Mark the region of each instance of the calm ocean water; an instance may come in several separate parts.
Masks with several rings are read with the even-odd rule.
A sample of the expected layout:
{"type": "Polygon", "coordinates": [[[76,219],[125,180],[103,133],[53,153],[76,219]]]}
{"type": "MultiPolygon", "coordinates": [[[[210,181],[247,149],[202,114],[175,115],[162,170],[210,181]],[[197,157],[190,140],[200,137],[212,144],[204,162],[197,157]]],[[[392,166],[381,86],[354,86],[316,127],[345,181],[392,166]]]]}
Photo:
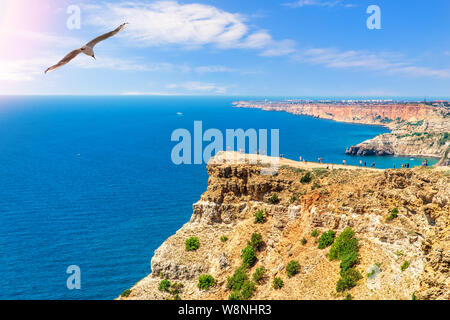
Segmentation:
{"type": "MultiPolygon", "coordinates": [[[[193,204],[207,188],[206,165],[173,166],[170,156],[174,143],[170,141],[172,130],[179,128],[193,129],[194,120],[202,120],[204,129],[280,128],[280,152],[287,158],[298,159],[299,154],[313,162],[320,156],[328,162],[341,163],[344,158],[351,164],[356,164],[360,158],[346,157],[344,148],[387,131],[381,127],[346,124],[281,113],[256,110],[231,108],[232,98],[157,97],[1,97],[0,102],[0,280],[2,287],[0,299],[112,299],[150,273],[150,260],[155,249],[190,218],[193,204]],[[66,268],[70,265],[80,265],[82,289],[70,291],[66,287],[66,268]]],[[[406,161],[416,165],[422,161],[397,158],[363,158],[368,163],[375,161],[378,168],[397,166],[406,161]]]]}

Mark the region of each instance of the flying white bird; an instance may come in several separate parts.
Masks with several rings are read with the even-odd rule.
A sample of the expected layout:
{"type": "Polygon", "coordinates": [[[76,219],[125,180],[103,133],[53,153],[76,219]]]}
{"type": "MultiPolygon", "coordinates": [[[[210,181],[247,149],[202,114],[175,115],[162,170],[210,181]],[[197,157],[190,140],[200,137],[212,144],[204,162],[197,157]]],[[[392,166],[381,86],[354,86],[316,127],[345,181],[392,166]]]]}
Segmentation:
{"type": "Polygon", "coordinates": [[[114,30],[108,33],[102,35],[92,40],[82,47],[78,49],[74,50],[68,54],[60,61],[55,65],[48,68],[45,72],[45,74],[50,71],[52,71],[58,68],[63,66],[68,63],[81,53],[83,53],[96,59],[94,52],[94,46],[100,42],[118,34],[122,30],[123,30],[128,23],[124,23],[114,30]]]}

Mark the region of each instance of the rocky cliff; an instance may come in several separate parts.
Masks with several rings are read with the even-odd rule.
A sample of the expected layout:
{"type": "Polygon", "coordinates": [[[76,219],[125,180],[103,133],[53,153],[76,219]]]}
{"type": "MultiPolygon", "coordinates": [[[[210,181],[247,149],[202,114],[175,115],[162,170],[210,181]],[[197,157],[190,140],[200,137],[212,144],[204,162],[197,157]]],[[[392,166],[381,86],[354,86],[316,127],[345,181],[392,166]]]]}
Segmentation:
{"type": "Polygon", "coordinates": [[[443,107],[438,107],[422,104],[358,104],[350,105],[328,104],[318,104],[310,103],[306,104],[278,103],[264,103],[240,101],[235,103],[235,107],[248,108],[257,108],[267,111],[283,111],[298,115],[303,115],[343,122],[377,125],[384,125],[391,129],[391,133],[384,134],[363,142],[355,146],[351,146],[346,150],[347,154],[364,156],[369,155],[394,155],[436,157],[441,158],[450,145],[450,109],[443,107]]]}
{"type": "Polygon", "coordinates": [[[328,169],[318,164],[305,164],[282,159],[277,174],[261,175],[267,159],[261,155],[258,164],[247,163],[243,155],[233,163],[224,163],[222,154],[211,160],[207,167],[209,178],[207,190],[194,205],[191,219],[179,231],[164,242],[156,251],[151,261],[152,273],[132,287],[121,299],[228,299],[232,291],[229,286],[237,269],[242,277],[248,277],[247,284],[252,299],[340,299],[352,297],[356,299],[410,299],[414,296],[419,299],[450,299],[450,203],[449,172],[441,168],[423,168],[388,170],[362,169],[355,167],[334,166],[328,169]],[[353,268],[362,276],[353,288],[338,293],[336,285],[340,277],[341,262],[328,258],[330,247],[319,249],[318,243],[322,233],[331,230],[338,236],[350,226],[358,240],[358,262],[353,268]],[[256,262],[242,269],[242,252],[255,232],[262,237],[256,251],[256,262]],[[198,289],[199,275],[211,275],[215,283],[207,290],[198,289]],[[186,251],[185,241],[192,237],[199,238],[199,247],[193,251],[186,251]],[[298,262],[297,274],[287,274],[288,264],[292,260],[298,262]],[[267,271],[257,282],[251,279],[256,270],[262,267],[267,271]],[[277,276],[284,282],[284,286],[276,291],[272,282],[277,276]],[[263,213],[263,219],[256,223],[255,215],[263,213]]]}

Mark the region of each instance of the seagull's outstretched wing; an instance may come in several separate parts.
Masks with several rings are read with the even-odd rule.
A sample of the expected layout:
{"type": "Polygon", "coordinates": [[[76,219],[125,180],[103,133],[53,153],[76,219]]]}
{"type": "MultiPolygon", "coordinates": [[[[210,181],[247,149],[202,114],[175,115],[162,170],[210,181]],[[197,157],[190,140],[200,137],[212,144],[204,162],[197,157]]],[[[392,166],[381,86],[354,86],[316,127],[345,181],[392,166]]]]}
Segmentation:
{"type": "Polygon", "coordinates": [[[50,71],[52,71],[66,64],[76,57],[76,56],[82,52],[81,48],[79,49],[74,50],[68,54],[60,61],[55,65],[47,69],[45,72],[46,73],[50,71]]]}
{"type": "Polygon", "coordinates": [[[93,48],[94,46],[100,42],[118,34],[121,30],[123,30],[128,23],[124,23],[114,30],[108,33],[102,35],[98,37],[87,43],[86,46],[89,47],[93,48]]]}

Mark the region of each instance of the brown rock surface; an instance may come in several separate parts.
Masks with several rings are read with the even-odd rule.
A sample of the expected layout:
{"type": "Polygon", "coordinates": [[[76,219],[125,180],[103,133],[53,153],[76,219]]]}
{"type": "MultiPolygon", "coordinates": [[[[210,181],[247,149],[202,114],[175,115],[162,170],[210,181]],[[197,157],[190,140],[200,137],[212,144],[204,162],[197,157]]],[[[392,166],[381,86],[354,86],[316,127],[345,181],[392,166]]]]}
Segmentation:
{"type": "Polygon", "coordinates": [[[169,299],[171,294],[157,290],[160,276],[185,285],[180,295],[182,299],[227,299],[230,293],[226,286],[226,280],[241,264],[241,252],[254,232],[261,233],[264,243],[256,264],[248,272],[250,278],[257,267],[264,266],[267,270],[267,279],[257,287],[254,299],[342,299],[343,295],[336,292],[336,283],[339,277],[339,261],[329,261],[326,255],[329,249],[320,250],[310,232],[315,229],[323,232],[331,229],[339,233],[346,227],[351,226],[359,239],[361,262],[357,267],[363,277],[350,292],[355,299],[411,299],[413,292],[420,299],[450,299],[450,193],[448,172],[437,168],[423,168],[388,170],[376,170],[337,166],[329,170],[312,163],[306,166],[297,162],[281,159],[278,175],[260,175],[263,164],[233,163],[221,163],[216,156],[207,167],[210,178],[207,190],[193,207],[193,216],[177,233],[168,239],[156,250],[151,262],[153,273],[132,287],[129,299],[169,299]],[[200,274],[211,274],[217,282],[209,291],[201,291],[196,285],[200,274]],[[299,260],[301,272],[292,278],[287,277],[285,267],[290,260],[299,260]],[[201,247],[196,251],[186,252],[184,243],[191,235],[199,238],[201,247]],[[266,223],[254,224],[254,213],[260,209],[266,211],[266,223]],[[271,285],[274,277],[281,277],[286,285],[280,290],[274,290],[271,285]],[[365,274],[376,264],[380,264],[381,272],[370,278],[365,274]],[[307,170],[311,171],[314,180],[303,185],[300,180],[307,170]],[[399,209],[398,217],[390,221],[385,220],[394,207],[399,209]],[[268,203],[268,199],[275,192],[280,200],[277,204],[268,203]],[[400,266],[406,260],[411,265],[402,272],[400,266]],[[222,235],[229,237],[226,242],[219,241],[222,235]],[[308,239],[304,246],[301,242],[302,238],[308,239]]]}

